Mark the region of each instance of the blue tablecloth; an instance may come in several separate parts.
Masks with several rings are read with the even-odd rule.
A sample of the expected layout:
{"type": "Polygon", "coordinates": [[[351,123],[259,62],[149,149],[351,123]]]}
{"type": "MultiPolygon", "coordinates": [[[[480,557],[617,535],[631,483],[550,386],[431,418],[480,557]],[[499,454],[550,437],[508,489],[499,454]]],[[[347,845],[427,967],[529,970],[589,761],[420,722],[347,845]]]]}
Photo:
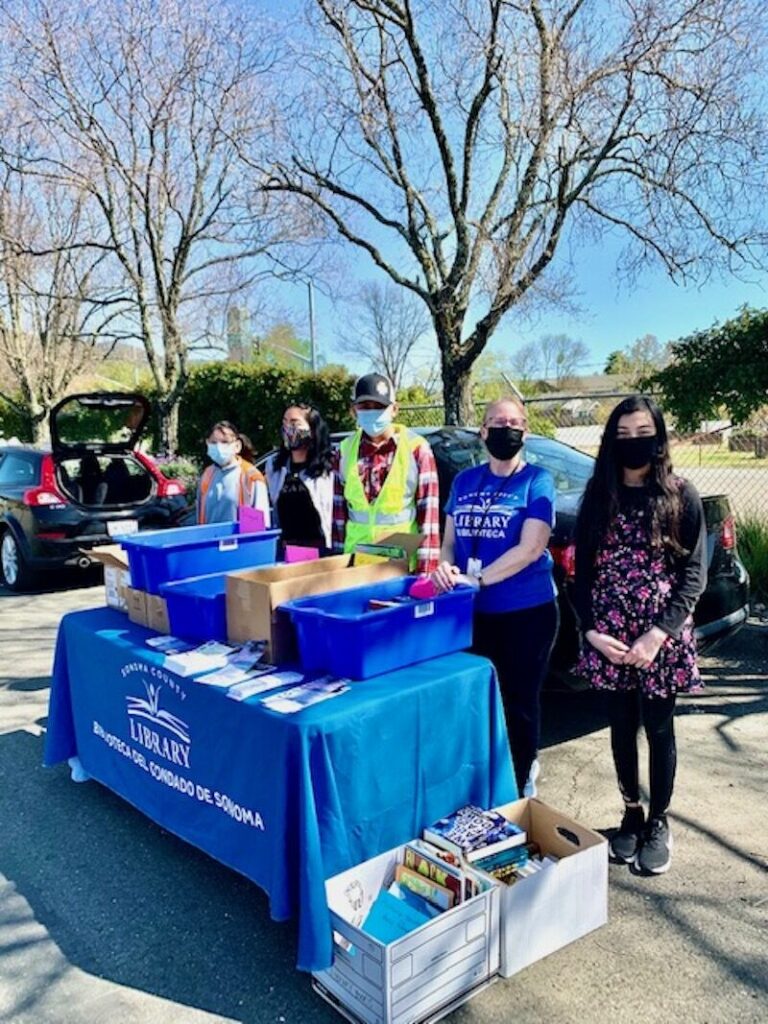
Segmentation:
{"type": "Polygon", "coordinates": [[[253,880],[267,892],[274,920],[299,914],[299,969],[320,970],[331,966],[332,940],[323,880],[420,834],[423,826],[468,802],[492,807],[517,797],[500,697],[490,661],[468,654],[453,654],[353,685],[349,693],[286,717],[264,709],[255,697],[245,704],[228,698],[224,692],[163,670],[161,657],[144,644],[151,631],[132,624],[120,612],[100,609],[65,615],[58,631],[44,760],[48,766],[77,755],[88,773],[163,827],[253,880]]]}

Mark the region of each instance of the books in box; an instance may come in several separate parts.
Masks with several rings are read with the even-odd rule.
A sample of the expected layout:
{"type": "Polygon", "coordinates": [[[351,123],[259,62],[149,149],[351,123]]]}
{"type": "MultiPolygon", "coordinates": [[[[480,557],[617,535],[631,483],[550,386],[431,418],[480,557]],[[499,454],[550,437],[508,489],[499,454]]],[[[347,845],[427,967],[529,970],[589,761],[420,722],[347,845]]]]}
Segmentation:
{"type": "Polygon", "coordinates": [[[453,852],[471,862],[481,859],[526,842],[527,836],[525,830],[494,811],[486,811],[473,805],[467,805],[423,830],[424,839],[439,847],[453,852]]]}

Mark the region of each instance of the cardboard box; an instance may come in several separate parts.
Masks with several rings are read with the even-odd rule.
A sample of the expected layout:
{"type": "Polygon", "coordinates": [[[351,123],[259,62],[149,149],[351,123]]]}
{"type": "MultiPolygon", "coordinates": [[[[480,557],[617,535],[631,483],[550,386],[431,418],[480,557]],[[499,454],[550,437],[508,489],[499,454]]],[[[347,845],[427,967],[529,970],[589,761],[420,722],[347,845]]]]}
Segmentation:
{"type": "Polygon", "coordinates": [[[501,884],[501,922],[500,975],[507,977],[603,925],[607,922],[608,861],[608,843],[604,837],[535,798],[528,798],[497,808],[507,819],[526,829],[529,839],[540,846],[543,855],[551,854],[559,859],[557,863],[510,886],[501,884]]]}
{"type": "Polygon", "coordinates": [[[129,586],[126,590],[126,600],[128,615],[130,621],[154,630],[160,633],[169,634],[170,630],[166,599],[159,596],[147,593],[129,586]]]}
{"type": "MultiPolygon", "coordinates": [[[[408,574],[408,559],[372,559],[368,554],[364,565],[353,565],[354,555],[344,554],[308,562],[288,563],[235,572],[227,575],[227,626],[229,642],[241,643],[255,639],[268,640],[267,659],[277,664],[298,660],[294,631],[288,615],[277,612],[281,604],[294,598],[341,590],[408,574]]],[[[395,534],[380,542],[391,547],[401,547],[410,555],[421,543],[421,536],[395,534]]]]}
{"type": "Polygon", "coordinates": [[[370,936],[359,927],[380,890],[387,887],[402,856],[403,847],[398,847],[326,881],[326,891],[334,936],[334,963],[328,970],[313,973],[313,988],[347,1018],[367,1024],[412,1024],[416,1021],[438,1021],[496,979],[499,963],[499,886],[486,876],[488,888],[475,897],[443,913],[398,940],[385,944],[370,936]]]}
{"type": "Polygon", "coordinates": [[[104,566],[105,601],[108,606],[123,611],[127,611],[126,588],[130,587],[131,581],[127,554],[118,544],[82,550],[88,557],[104,566]]]}
{"type": "Polygon", "coordinates": [[[148,626],[146,593],[133,587],[127,587],[125,591],[127,610],[130,621],[143,626],[148,626]]]}

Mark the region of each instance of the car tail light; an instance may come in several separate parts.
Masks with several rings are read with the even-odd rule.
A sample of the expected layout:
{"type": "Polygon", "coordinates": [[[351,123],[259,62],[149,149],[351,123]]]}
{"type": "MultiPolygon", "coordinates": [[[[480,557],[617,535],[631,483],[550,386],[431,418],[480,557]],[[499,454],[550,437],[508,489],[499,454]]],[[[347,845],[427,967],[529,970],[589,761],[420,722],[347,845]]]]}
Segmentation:
{"type": "Polygon", "coordinates": [[[151,457],[139,451],[134,451],[133,456],[139,460],[144,467],[152,476],[156,483],[157,489],[157,497],[163,498],[183,495],[187,491],[183,482],[179,480],[165,477],[151,457]]]}
{"type": "Polygon", "coordinates": [[[169,497],[183,495],[185,492],[185,485],[179,480],[166,478],[159,472],[156,477],[157,485],[157,497],[169,497]]]}
{"type": "Polygon", "coordinates": [[[735,549],[736,545],[736,529],[734,517],[729,515],[722,521],[720,532],[720,542],[723,549],[730,550],[735,549]]]}
{"type": "Polygon", "coordinates": [[[64,540],[67,536],[65,532],[55,531],[39,531],[36,535],[39,540],[64,540]]]}
{"type": "Polygon", "coordinates": [[[54,461],[52,455],[43,455],[41,462],[41,470],[39,486],[25,490],[22,498],[24,505],[35,507],[58,505],[65,505],[67,500],[58,489],[54,461]]]}
{"type": "Polygon", "coordinates": [[[567,579],[572,579],[575,575],[575,557],[576,551],[575,544],[571,543],[566,545],[551,545],[550,550],[555,564],[560,567],[567,579]]]}

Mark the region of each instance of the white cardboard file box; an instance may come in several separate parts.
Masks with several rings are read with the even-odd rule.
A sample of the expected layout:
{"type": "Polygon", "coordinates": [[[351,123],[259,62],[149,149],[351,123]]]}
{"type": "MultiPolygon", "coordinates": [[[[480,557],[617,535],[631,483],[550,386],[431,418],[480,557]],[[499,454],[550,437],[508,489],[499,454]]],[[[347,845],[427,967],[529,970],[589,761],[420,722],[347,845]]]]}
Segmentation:
{"type": "Polygon", "coordinates": [[[500,975],[507,977],[607,923],[608,845],[605,838],[535,798],[528,798],[497,808],[500,813],[526,830],[529,839],[540,846],[543,855],[551,854],[559,859],[557,863],[510,886],[501,884],[501,924],[500,975]]]}
{"type": "MultiPolygon", "coordinates": [[[[359,928],[381,888],[386,888],[393,877],[396,865],[402,861],[403,847],[398,847],[325,881],[334,935],[334,963],[329,970],[313,973],[313,988],[349,1020],[363,1024],[424,1024],[439,1020],[496,979],[499,966],[499,886],[495,882],[479,895],[447,911],[397,941],[384,945],[359,928]]],[[[487,876],[477,875],[487,883],[492,881],[487,876]]]]}
{"type": "Polygon", "coordinates": [[[121,611],[127,611],[127,603],[126,590],[131,585],[130,571],[128,565],[128,556],[119,545],[108,545],[89,549],[81,549],[92,561],[101,563],[104,567],[105,602],[108,606],[121,611]]]}

